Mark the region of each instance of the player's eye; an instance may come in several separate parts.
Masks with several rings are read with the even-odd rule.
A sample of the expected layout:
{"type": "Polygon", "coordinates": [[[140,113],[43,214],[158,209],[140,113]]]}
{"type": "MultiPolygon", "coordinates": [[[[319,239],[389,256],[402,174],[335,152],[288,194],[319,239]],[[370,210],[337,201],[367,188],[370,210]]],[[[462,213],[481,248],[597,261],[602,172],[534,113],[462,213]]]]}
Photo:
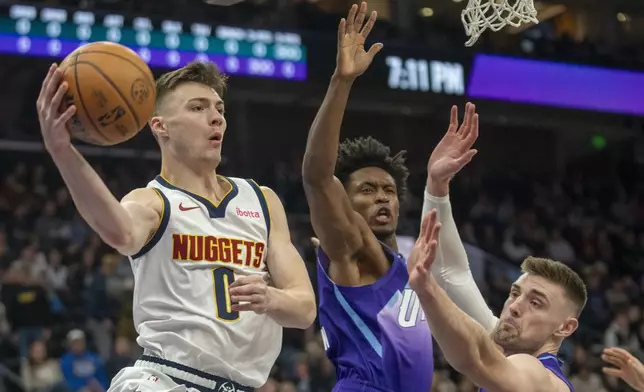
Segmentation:
{"type": "Polygon", "coordinates": [[[192,111],[202,111],[206,108],[202,105],[196,105],[191,108],[192,111]]]}
{"type": "Polygon", "coordinates": [[[539,308],[542,306],[540,302],[538,301],[531,301],[531,305],[536,308],[538,309],[539,308]]]}
{"type": "Polygon", "coordinates": [[[366,187],[361,190],[361,193],[368,194],[372,193],[373,191],[374,190],[368,187],[366,187]]]}

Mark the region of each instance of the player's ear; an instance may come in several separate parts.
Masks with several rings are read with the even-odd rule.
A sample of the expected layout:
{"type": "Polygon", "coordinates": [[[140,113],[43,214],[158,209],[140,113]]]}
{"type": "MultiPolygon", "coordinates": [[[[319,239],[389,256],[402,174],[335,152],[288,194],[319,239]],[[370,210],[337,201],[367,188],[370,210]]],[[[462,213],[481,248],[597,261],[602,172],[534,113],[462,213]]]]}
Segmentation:
{"type": "Polygon", "coordinates": [[[164,121],[163,117],[157,115],[150,118],[149,125],[151,129],[153,134],[157,140],[161,137],[167,137],[167,128],[164,121]]]}
{"type": "Polygon", "coordinates": [[[565,322],[561,324],[555,333],[556,336],[564,338],[568,337],[574,333],[577,329],[579,324],[577,319],[573,317],[570,317],[565,320],[565,322]]]}

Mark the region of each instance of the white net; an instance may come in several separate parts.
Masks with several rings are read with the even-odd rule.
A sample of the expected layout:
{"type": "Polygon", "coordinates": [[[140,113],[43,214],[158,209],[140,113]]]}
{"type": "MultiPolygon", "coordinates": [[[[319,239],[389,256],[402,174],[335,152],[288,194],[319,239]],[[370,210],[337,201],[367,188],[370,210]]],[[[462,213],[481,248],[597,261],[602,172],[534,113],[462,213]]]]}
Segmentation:
{"type": "Polygon", "coordinates": [[[521,24],[533,22],[538,24],[537,13],[532,0],[469,0],[467,6],[462,12],[461,17],[466,33],[469,38],[465,45],[472,46],[484,31],[489,28],[493,31],[498,31],[508,24],[518,28],[521,24]]]}

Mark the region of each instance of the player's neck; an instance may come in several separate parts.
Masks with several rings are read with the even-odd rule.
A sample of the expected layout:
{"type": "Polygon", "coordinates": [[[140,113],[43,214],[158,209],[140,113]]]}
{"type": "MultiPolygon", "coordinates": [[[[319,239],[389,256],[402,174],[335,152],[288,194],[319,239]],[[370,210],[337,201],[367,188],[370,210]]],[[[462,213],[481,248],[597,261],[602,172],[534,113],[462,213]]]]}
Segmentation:
{"type": "Polygon", "coordinates": [[[217,200],[219,196],[225,194],[227,190],[224,189],[218,180],[216,170],[211,167],[195,167],[188,165],[184,162],[164,156],[162,160],[161,171],[161,176],[172,185],[195,194],[203,196],[211,200],[217,200]]]}
{"type": "Polygon", "coordinates": [[[557,356],[559,350],[559,346],[553,343],[547,343],[537,350],[533,352],[518,351],[506,350],[499,346],[499,347],[504,353],[506,357],[511,355],[520,354],[527,354],[535,357],[539,357],[541,355],[549,353],[557,356]]]}
{"type": "Polygon", "coordinates": [[[395,251],[398,252],[398,248],[396,236],[395,235],[391,235],[381,239],[380,240],[380,241],[395,251]]]}

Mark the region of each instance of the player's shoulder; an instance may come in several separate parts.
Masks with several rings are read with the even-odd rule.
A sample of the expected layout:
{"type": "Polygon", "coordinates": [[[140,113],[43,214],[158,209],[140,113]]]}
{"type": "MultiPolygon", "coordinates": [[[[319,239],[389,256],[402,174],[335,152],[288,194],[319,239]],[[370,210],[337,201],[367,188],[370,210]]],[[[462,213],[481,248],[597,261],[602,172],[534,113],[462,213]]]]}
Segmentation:
{"type": "Polygon", "coordinates": [[[538,387],[538,391],[566,392],[570,392],[570,389],[567,384],[550,369],[546,367],[540,359],[532,355],[524,354],[515,354],[507,357],[517,371],[524,374],[529,382],[538,387]]]}
{"type": "Polygon", "coordinates": [[[165,204],[166,200],[162,193],[158,190],[154,188],[136,188],[124,196],[121,200],[121,204],[132,203],[141,205],[152,208],[159,211],[163,209],[165,204]]]}
{"type": "Polygon", "coordinates": [[[226,179],[233,182],[237,184],[241,183],[246,184],[261,194],[257,196],[262,196],[271,206],[277,203],[282,204],[281,200],[276,192],[271,188],[267,186],[261,184],[251,178],[245,178],[233,177],[225,176],[226,179]]]}

